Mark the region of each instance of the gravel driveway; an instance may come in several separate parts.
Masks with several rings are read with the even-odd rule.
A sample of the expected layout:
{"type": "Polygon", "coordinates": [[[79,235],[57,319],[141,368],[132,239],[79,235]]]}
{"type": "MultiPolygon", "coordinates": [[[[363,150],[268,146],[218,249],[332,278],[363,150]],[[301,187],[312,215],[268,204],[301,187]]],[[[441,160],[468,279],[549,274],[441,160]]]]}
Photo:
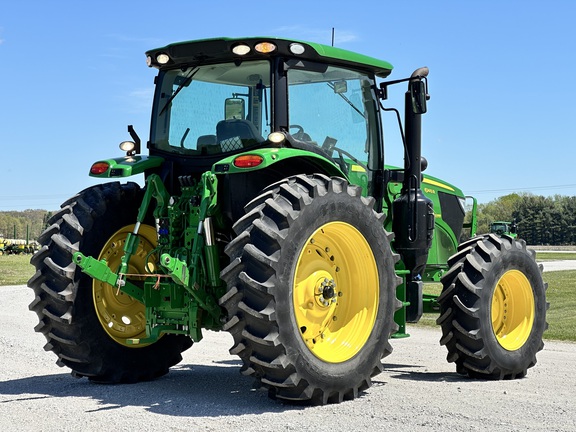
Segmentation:
{"type": "Polygon", "coordinates": [[[206,332],[205,339],[184,353],[184,361],[164,377],[152,382],[129,385],[106,386],[72,378],[68,370],[57,366],[54,354],[43,351],[44,337],[33,330],[38,318],[26,308],[32,299],[32,291],[24,286],[0,287],[0,430],[39,431],[237,431],[364,431],[368,430],[445,431],[576,431],[576,344],[549,341],[538,357],[538,363],[524,379],[512,381],[475,381],[457,375],[452,364],[446,363],[446,348],[439,346],[440,329],[411,328],[411,338],[391,341],[395,351],[388,357],[385,372],[374,378],[374,385],[357,400],[321,407],[307,407],[286,405],[268,399],[266,394],[251,389],[251,380],[239,374],[239,361],[227,352],[233,341],[227,333],[206,332]]]}
{"type": "Polygon", "coordinates": [[[544,261],[540,263],[544,265],[544,272],[551,271],[575,270],[576,270],[576,260],[561,260],[559,261],[544,261]]]}

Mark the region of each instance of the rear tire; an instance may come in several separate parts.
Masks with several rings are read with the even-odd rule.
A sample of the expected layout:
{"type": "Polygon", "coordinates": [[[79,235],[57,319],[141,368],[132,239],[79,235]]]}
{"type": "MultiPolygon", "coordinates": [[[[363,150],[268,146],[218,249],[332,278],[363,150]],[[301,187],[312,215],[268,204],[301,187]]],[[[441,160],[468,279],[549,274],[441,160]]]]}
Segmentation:
{"type": "Polygon", "coordinates": [[[371,378],[382,370],[381,359],[392,351],[388,338],[397,328],[392,317],[399,304],[394,292],[400,280],[395,274],[394,267],[397,258],[391,251],[388,234],[383,230],[383,216],[373,211],[373,200],[360,197],[361,189],[339,178],[303,175],[288,178],[266,189],[246,207],[246,215],[233,226],[237,236],[226,249],[232,263],[222,271],[221,277],[227,282],[228,292],[219,302],[228,312],[228,321],[224,327],[235,339],[230,352],[239,356],[243,362],[242,373],[255,377],[260,385],[269,391],[269,397],[315,404],[326,404],[354,398],[371,385],[371,378]]]}
{"type": "MultiPolygon", "coordinates": [[[[143,346],[126,344],[127,339],[143,334],[144,324],[141,320],[144,306],[125,294],[116,295],[116,290],[109,285],[93,280],[81,271],[72,260],[73,253],[80,251],[88,256],[105,257],[111,267],[117,265],[130,224],[134,224],[143,193],[136,183],[121,184],[116,182],[96,186],[86,189],[63,204],[61,210],[50,219],[50,225],[38,239],[42,248],[32,257],[31,262],[36,268],[36,273],[27,284],[35,291],[35,298],[30,307],[40,318],[35,330],[44,334],[47,340],[45,349],[54,352],[58,358],[57,364],[71,368],[74,376],[107,383],[133,382],[152,379],[167,373],[169,368],[181,361],[181,352],[192,346],[192,341],[185,336],[166,335],[154,344],[143,346]]],[[[153,249],[153,235],[143,235],[140,244],[141,260],[134,260],[134,272],[144,273],[142,265],[146,251],[153,249]]],[[[142,224],[144,233],[154,229],[142,224]]]]}
{"type": "Polygon", "coordinates": [[[458,372],[472,377],[494,379],[511,379],[525,376],[528,369],[536,364],[536,355],[543,347],[542,336],[547,327],[546,318],[547,304],[545,294],[547,286],[541,278],[542,267],[535,262],[535,252],[526,249],[525,242],[508,236],[499,237],[491,234],[471,239],[459,247],[459,252],[449,259],[450,270],[442,277],[443,291],[438,299],[441,315],[436,322],[442,327],[443,336],[441,342],[448,350],[447,361],[455,363],[458,372]]]}

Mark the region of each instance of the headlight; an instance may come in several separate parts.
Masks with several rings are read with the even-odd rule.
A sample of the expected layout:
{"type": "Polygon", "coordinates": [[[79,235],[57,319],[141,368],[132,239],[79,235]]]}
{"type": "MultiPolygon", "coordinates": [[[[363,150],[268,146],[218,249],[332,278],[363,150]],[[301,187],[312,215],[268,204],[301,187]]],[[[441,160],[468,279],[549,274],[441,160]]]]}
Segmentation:
{"type": "Polygon", "coordinates": [[[283,142],[286,138],[286,136],[281,132],[273,132],[268,135],[267,139],[271,142],[275,144],[279,144],[283,142]]]}

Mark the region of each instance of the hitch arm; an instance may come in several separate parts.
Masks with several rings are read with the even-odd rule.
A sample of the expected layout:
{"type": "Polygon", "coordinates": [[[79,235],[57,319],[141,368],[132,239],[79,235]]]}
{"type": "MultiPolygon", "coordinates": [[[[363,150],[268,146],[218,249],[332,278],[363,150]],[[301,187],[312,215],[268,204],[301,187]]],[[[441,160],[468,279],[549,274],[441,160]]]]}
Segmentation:
{"type": "Polygon", "coordinates": [[[112,286],[116,287],[123,292],[138,301],[144,303],[144,294],[142,289],[132,283],[121,277],[121,275],[114,272],[109,268],[105,259],[99,260],[89,256],[87,257],[80,252],[76,252],[73,256],[73,260],[82,270],[85,273],[94,279],[104,282],[112,286]]]}

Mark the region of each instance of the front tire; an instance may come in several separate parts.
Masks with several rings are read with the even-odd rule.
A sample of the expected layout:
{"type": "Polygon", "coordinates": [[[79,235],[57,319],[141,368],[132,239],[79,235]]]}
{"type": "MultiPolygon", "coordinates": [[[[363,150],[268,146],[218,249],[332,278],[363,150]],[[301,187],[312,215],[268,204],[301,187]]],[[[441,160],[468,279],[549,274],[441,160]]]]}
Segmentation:
{"type": "Polygon", "coordinates": [[[272,398],[322,404],[352,399],[371,385],[371,378],[382,370],[381,359],[392,351],[388,338],[397,328],[393,320],[394,312],[400,306],[394,292],[399,280],[393,269],[397,258],[391,251],[389,237],[383,229],[383,216],[373,211],[373,200],[360,197],[361,190],[342,179],[316,175],[291,177],[267,188],[246,207],[246,215],[233,226],[237,236],[226,249],[232,263],[220,274],[229,287],[219,303],[227,309],[229,320],[224,326],[232,335],[235,343],[230,352],[239,356],[243,362],[242,373],[255,377],[272,398]]]}
{"type": "Polygon", "coordinates": [[[459,373],[478,378],[497,379],[511,379],[525,376],[528,369],[536,364],[536,355],[543,347],[542,336],[547,327],[546,318],[547,304],[545,294],[547,286],[541,277],[542,267],[535,262],[535,253],[527,249],[524,241],[507,236],[501,237],[491,234],[473,238],[459,247],[459,252],[449,259],[450,270],[442,277],[443,291],[438,299],[441,315],[436,322],[442,327],[443,336],[441,342],[448,350],[448,362],[454,362],[459,373]]]}
{"type": "MultiPolygon", "coordinates": [[[[37,271],[27,284],[34,290],[35,298],[29,308],[38,315],[39,323],[34,330],[44,334],[47,340],[46,349],[54,352],[58,358],[57,365],[70,367],[75,377],[85,376],[94,381],[110,383],[133,382],[153,379],[168,372],[169,367],[181,361],[181,352],[192,346],[192,341],[184,336],[166,335],[155,343],[145,346],[129,345],[126,339],[142,337],[145,333],[144,308],[142,304],[104,283],[93,280],[81,271],[72,260],[72,255],[79,250],[87,256],[107,259],[108,265],[115,270],[119,264],[126,236],[135,220],[143,193],[137,184],[108,183],[86,189],[62,205],[62,209],[51,218],[50,225],[38,239],[42,248],[30,259],[37,271]]],[[[140,233],[141,239],[138,252],[131,261],[131,273],[145,273],[146,256],[155,246],[155,229],[143,224],[140,233]]]]}

